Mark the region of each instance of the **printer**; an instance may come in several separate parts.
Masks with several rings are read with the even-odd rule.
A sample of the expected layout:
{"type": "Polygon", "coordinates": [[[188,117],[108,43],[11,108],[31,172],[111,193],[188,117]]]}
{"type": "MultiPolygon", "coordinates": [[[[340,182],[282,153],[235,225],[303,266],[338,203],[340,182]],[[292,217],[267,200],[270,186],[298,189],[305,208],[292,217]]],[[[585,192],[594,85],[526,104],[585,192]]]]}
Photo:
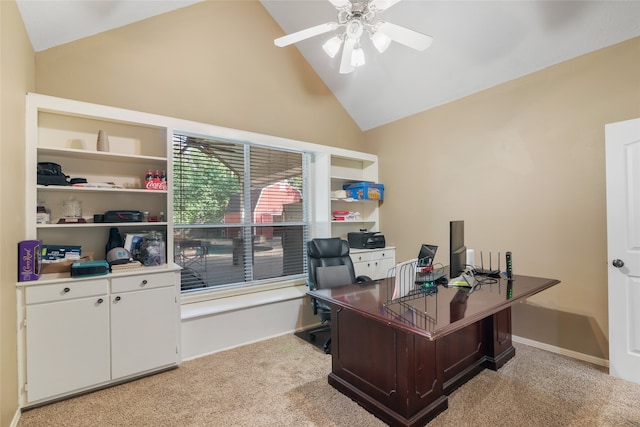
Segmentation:
{"type": "Polygon", "coordinates": [[[385,248],[385,237],[377,232],[369,232],[365,230],[362,230],[358,232],[350,232],[347,234],[349,247],[355,249],[368,249],[385,248]]]}

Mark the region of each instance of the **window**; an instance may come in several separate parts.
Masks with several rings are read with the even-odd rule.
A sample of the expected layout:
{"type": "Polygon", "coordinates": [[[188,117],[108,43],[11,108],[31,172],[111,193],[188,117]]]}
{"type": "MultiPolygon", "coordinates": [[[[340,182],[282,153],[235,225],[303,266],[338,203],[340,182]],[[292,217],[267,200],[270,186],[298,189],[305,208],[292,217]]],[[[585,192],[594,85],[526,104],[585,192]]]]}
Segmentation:
{"type": "Polygon", "coordinates": [[[305,194],[309,154],[234,142],[192,136],[184,134],[175,134],[173,139],[174,171],[174,246],[175,262],[182,266],[182,292],[191,292],[237,286],[246,286],[305,274],[304,244],[308,235],[308,212],[305,194]]]}

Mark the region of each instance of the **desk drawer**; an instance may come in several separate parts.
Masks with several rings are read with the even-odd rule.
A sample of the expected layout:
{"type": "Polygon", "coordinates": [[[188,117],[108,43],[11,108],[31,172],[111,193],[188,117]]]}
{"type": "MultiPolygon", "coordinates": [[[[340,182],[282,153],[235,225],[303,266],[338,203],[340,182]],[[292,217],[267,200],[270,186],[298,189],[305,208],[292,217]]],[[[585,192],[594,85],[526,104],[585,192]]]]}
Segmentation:
{"type": "Polygon", "coordinates": [[[175,273],[171,272],[163,272],[161,273],[145,273],[145,274],[114,278],[112,279],[111,288],[112,293],[126,292],[138,290],[170,286],[174,286],[175,273]]]}
{"type": "Polygon", "coordinates": [[[108,293],[108,279],[99,279],[97,280],[87,280],[63,282],[38,286],[32,286],[26,287],[26,304],[32,304],[68,300],[72,299],[92,296],[105,295],[108,293]]]}

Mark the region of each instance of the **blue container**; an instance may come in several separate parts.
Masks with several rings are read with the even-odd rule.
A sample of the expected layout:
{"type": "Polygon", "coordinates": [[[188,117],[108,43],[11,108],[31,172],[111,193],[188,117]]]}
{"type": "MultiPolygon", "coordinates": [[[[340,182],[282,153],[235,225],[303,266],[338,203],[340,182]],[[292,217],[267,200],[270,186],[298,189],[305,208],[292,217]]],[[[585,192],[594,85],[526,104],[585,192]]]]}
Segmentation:
{"type": "Polygon", "coordinates": [[[343,190],[345,190],[348,198],[351,198],[359,200],[377,200],[382,201],[384,198],[384,186],[385,185],[371,182],[356,182],[358,183],[347,184],[343,185],[343,190]]]}

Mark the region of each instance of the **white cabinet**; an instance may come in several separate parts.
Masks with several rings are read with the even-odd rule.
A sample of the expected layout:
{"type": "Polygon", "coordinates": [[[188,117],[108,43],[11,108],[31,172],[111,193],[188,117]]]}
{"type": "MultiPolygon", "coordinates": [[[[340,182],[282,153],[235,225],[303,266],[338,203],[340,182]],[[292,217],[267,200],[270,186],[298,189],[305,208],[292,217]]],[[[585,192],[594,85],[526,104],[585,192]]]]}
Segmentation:
{"type": "Polygon", "coordinates": [[[363,275],[375,280],[387,277],[389,270],[395,266],[395,247],[385,247],[387,248],[375,249],[350,249],[350,256],[354,265],[354,269],[357,276],[363,275]]]}
{"type": "Polygon", "coordinates": [[[175,313],[177,302],[176,291],[172,273],[126,277],[112,279],[111,284],[112,293],[110,297],[111,305],[111,330],[112,378],[116,379],[175,363],[177,358],[177,323],[175,313]]]}
{"type": "Polygon", "coordinates": [[[112,274],[99,278],[83,280],[51,280],[44,282],[27,282],[18,288],[18,295],[24,306],[21,333],[23,337],[25,362],[23,403],[29,405],[54,399],[175,365],[179,362],[179,304],[178,300],[179,270],[169,266],[141,272],[112,274]]]}
{"type": "Polygon", "coordinates": [[[104,279],[28,287],[26,291],[26,314],[25,319],[27,356],[26,365],[26,381],[28,385],[28,396],[30,401],[36,401],[70,391],[106,382],[110,379],[108,282],[104,279]]]}

